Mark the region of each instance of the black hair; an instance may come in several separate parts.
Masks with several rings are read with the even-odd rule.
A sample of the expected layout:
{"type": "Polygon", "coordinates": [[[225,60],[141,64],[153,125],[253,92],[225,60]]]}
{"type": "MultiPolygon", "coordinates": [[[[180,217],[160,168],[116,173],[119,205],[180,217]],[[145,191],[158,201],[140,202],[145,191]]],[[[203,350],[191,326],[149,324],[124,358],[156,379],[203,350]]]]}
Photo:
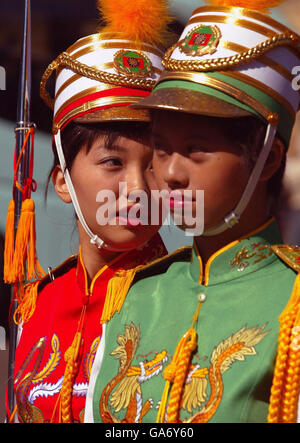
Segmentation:
{"type": "MultiPolygon", "coordinates": [[[[71,121],[61,132],[61,141],[67,168],[70,172],[75,159],[80,150],[83,149],[88,153],[96,139],[101,136],[105,136],[105,143],[107,147],[112,146],[117,139],[122,136],[132,139],[139,142],[145,142],[149,140],[150,136],[150,125],[146,122],[127,122],[91,123],[79,123],[71,121]]],[[[56,149],[54,139],[52,147],[54,156],[52,167],[47,178],[45,190],[45,201],[47,198],[48,189],[52,174],[54,170],[59,164],[59,160],[56,149]]]]}

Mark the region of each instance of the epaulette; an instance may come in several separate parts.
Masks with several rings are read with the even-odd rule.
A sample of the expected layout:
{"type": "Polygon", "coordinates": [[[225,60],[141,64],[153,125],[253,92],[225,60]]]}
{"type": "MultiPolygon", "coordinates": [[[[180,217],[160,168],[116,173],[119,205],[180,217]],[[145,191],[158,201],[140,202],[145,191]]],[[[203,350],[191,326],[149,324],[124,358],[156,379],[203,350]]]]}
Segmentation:
{"type": "Polygon", "coordinates": [[[298,273],[300,273],[300,247],[298,246],[284,245],[274,245],[271,247],[274,253],[285,263],[291,268],[298,273]]]}
{"type": "Polygon", "coordinates": [[[75,256],[71,256],[60,265],[53,270],[49,268],[48,274],[46,274],[41,278],[37,280],[29,282],[25,286],[20,288],[20,291],[16,291],[16,296],[18,300],[18,306],[15,313],[15,322],[18,324],[22,323],[25,324],[31,318],[35,311],[38,297],[38,293],[56,278],[63,275],[77,264],[77,255],[75,256]]]}
{"type": "Polygon", "coordinates": [[[144,278],[160,274],[166,272],[169,267],[172,263],[181,261],[182,262],[186,262],[191,260],[192,248],[191,246],[184,246],[171,253],[153,261],[144,266],[137,271],[133,283],[134,283],[144,278]]]}
{"type": "Polygon", "coordinates": [[[54,269],[50,268],[48,268],[48,273],[43,277],[39,280],[38,289],[40,291],[48,284],[50,283],[57,278],[61,276],[77,265],[77,263],[78,255],[72,255],[62,263],[55,268],[54,269]]]}

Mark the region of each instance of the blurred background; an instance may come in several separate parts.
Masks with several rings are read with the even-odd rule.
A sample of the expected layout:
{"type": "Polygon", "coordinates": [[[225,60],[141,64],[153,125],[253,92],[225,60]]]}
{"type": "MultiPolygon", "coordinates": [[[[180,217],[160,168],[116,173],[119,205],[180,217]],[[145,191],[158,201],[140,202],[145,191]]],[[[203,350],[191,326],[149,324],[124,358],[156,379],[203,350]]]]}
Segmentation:
{"type": "MultiPolygon", "coordinates": [[[[96,32],[99,22],[99,17],[95,0],[31,0],[32,16],[32,94],[31,117],[38,127],[35,142],[35,158],[34,177],[38,184],[37,191],[33,197],[36,203],[37,221],[37,248],[40,261],[44,269],[56,266],[67,257],[77,252],[77,241],[73,210],[70,206],[62,204],[50,185],[46,205],[44,197],[45,184],[52,162],[51,135],[52,113],[39,97],[39,85],[43,72],[51,61],[79,38],[96,32]]],[[[20,56],[23,28],[24,0],[1,0],[0,9],[0,67],[4,67],[6,74],[5,90],[0,90],[0,266],[0,328],[5,328],[8,338],[7,319],[10,295],[10,288],[5,286],[2,279],[3,245],[7,208],[11,196],[13,180],[14,131],[16,116],[20,56]]],[[[300,244],[300,115],[293,134],[286,172],[280,219],[285,243],[300,244]]],[[[273,11],[273,16],[300,33],[300,0],[288,0],[273,11]]],[[[178,35],[194,9],[205,2],[200,0],[169,0],[175,19],[173,29],[178,35]]],[[[183,244],[190,244],[191,240],[175,228],[163,228],[162,234],[170,252],[183,244]]],[[[0,349],[0,423],[4,417],[4,392],[7,381],[7,350],[0,349]]]]}

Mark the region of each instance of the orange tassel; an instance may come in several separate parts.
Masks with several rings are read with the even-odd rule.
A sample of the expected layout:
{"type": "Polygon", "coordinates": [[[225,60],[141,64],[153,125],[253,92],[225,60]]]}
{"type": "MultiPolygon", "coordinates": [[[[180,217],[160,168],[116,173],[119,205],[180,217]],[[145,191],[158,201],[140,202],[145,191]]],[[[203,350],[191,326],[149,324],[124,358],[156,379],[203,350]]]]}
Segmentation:
{"type": "Polygon", "coordinates": [[[24,282],[26,262],[27,262],[27,267],[26,280],[28,281],[37,278],[42,278],[45,274],[37,259],[36,252],[36,240],[35,217],[35,206],[32,199],[25,199],[22,204],[21,213],[19,221],[15,243],[15,249],[13,265],[14,282],[24,282]]]}
{"type": "Polygon", "coordinates": [[[136,42],[136,44],[141,43],[148,43],[154,46],[160,45],[164,45],[167,41],[169,37],[169,32],[167,27],[172,21],[169,6],[167,0],[137,0],[133,1],[123,0],[97,0],[98,8],[106,25],[99,30],[99,32],[107,33],[107,38],[119,38],[128,39],[136,42]]]}
{"type": "Polygon", "coordinates": [[[15,291],[15,295],[18,301],[18,305],[14,315],[14,322],[18,325],[27,323],[34,313],[35,312],[38,295],[39,280],[28,284],[24,288],[23,284],[17,285],[15,291]]]}
{"type": "Polygon", "coordinates": [[[13,199],[9,203],[7,216],[6,221],[5,241],[4,258],[4,282],[9,284],[13,283],[13,269],[14,247],[14,228],[15,208],[15,204],[13,199]]]}

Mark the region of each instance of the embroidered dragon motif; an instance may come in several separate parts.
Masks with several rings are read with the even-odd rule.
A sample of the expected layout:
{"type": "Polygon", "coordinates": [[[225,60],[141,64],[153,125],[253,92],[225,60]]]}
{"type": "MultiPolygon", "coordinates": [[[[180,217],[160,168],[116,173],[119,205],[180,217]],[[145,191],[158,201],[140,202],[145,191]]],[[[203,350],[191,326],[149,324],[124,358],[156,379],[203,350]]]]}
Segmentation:
{"type": "Polygon", "coordinates": [[[100,401],[100,414],[104,423],[140,423],[144,417],[153,405],[153,400],[150,398],[143,404],[141,384],[162,372],[163,366],[167,361],[168,357],[165,350],[159,353],[154,352],[155,356],[152,360],[140,362],[139,366],[133,366],[132,362],[138,348],[140,337],[140,328],[131,323],[131,325],[125,327],[125,335],[118,335],[117,342],[119,346],[110,354],[119,360],[119,368],[118,373],[107,385],[102,393],[100,401]],[[127,409],[125,418],[122,420],[118,419],[112,412],[109,406],[109,400],[116,413],[123,409],[127,409]]]}
{"type": "Polygon", "coordinates": [[[263,331],[266,325],[260,327],[255,327],[247,329],[245,326],[215,347],[212,353],[209,368],[199,369],[196,367],[192,368],[187,378],[183,399],[182,408],[192,414],[192,410],[200,407],[205,403],[207,396],[207,387],[210,385],[211,390],[209,399],[202,409],[184,422],[195,423],[205,423],[209,421],[216,412],[221,402],[224,389],[223,379],[223,375],[231,366],[235,361],[245,361],[245,356],[252,356],[256,355],[255,346],[267,335],[269,331],[263,331]]]}
{"type": "MultiPolygon", "coordinates": [[[[202,368],[197,364],[191,363],[186,379],[179,409],[188,413],[189,417],[179,421],[190,423],[207,423],[217,411],[223,398],[224,388],[223,375],[237,361],[245,361],[247,356],[253,356],[257,354],[255,347],[270,332],[264,330],[266,325],[249,328],[245,326],[218,344],[212,351],[209,366],[202,368]]],[[[164,363],[166,363],[169,355],[165,350],[156,354],[153,360],[141,363],[137,366],[131,366],[138,348],[140,339],[140,328],[131,323],[130,327],[125,325],[125,334],[117,337],[118,346],[110,355],[119,359],[119,368],[118,373],[106,386],[101,395],[99,410],[103,423],[140,423],[152,406],[153,400],[148,398],[143,405],[142,390],[142,383],[149,380],[162,372],[164,363]],[[116,417],[113,412],[117,413],[126,409],[125,419],[121,420],[116,417]]],[[[164,421],[167,422],[167,410],[164,421]]]]}

